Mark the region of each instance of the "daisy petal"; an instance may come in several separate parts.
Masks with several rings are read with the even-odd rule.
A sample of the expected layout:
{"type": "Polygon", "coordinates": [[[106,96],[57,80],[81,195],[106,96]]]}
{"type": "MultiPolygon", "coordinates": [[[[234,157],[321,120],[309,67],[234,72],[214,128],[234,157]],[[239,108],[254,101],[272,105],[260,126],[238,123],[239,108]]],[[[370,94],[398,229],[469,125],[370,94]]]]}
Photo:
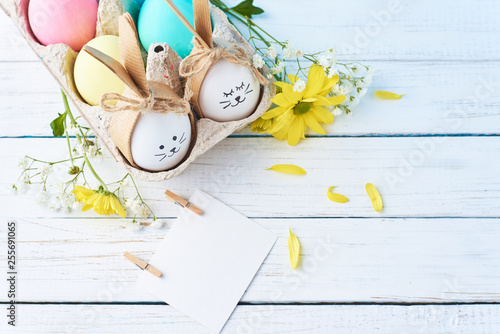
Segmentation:
{"type": "Polygon", "coordinates": [[[290,74],[289,73],[288,78],[290,81],[292,85],[294,85],[296,81],[300,80],[298,79],[300,78],[292,74],[290,74]]]}
{"type": "Polygon", "coordinates": [[[316,120],[312,114],[311,113],[307,113],[303,115],[306,124],[310,129],[319,134],[324,135],[326,134],[326,132],[322,127],[316,120]]]}
{"type": "Polygon", "coordinates": [[[293,121],[289,129],[287,141],[290,146],[295,146],[304,135],[303,122],[301,117],[296,117],[293,121]]]}
{"type": "Polygon", "coordinates": [[[271,101],[277,105],[283,107],[287,107],[291,104],[290,102],[285,95],[286,94],[280,93],[278,95],[277,93],[271,101]]]}
{"type": "Polygon", "coordinates": [[[316,95],[322,90],[324,81],[325,75],[323,67],[322,67],[318,65],[312,65],[309,71],[305,92],[305,96],[308,97],[312,97],[316,95]]]}
{"type": "Polygon", "coordinates": [[[333,122],[334,118],[331,112],[330,112],[326,109],[324,107],[318,106],[313,106],[311,109],[316,119],[326,124],[330,124],[333,122]]]}
{"type": "Polygon", "coordinates": [[[267,120],[277,117],[283,114],[287,109],[284,107],[277,107],[269,110],[261,116],[262,119],[267,120]]]}

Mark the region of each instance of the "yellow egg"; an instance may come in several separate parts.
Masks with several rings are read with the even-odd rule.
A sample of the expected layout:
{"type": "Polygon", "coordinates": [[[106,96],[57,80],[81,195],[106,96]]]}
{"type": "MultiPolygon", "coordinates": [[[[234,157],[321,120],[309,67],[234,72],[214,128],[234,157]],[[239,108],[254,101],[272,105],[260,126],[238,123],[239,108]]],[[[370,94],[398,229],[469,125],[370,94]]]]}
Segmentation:
{"type": "MultiPolygon", "coordinates": [[[[113,92],[122,94],[125,88],[124,84],[114,73],[101,63],[86,52],[82,50],[79,54],[76,60],[74,70],[74,77],[76,86],[80,94],[87,103],[94,106],[99,105],[100,98],[104,93],[113,92]]],[[[95,38],[86,44],[120,61],[119,50],[119,40],[117,36],[106,35],[95,38]]]]}

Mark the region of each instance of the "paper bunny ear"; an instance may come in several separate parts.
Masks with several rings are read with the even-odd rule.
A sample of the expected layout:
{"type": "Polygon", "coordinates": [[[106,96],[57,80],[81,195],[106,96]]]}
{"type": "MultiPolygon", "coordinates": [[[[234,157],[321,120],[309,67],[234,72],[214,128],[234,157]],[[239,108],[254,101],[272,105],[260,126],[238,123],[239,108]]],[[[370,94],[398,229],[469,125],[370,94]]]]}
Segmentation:
{"type": "Polygon", "coordinates": [[[133,19],[129,13],[126,13],[119,17],[119,47],[120,55],[123,65],[139,89],[144,93],[143,96],[149,96],[149,91],[146,73],[140,49],[137,31],[133,19]]]}
{"type": "Polygon", "coordinates": [[[128,72],[119,61],[96,49],[89,46],[84,46],[83,50],[99,61],[109,69],[129,88],[136,94],[140,97],[144,96],[143,91],[138,88],[135,82],[128,72]]]}
{"type": "Polygon", "coordinates": [[[213,47],[212,42],[212,33],[209,6],[208,0],[193,0],[193,6],[195,17],[195,25],[196,29],[192,27],[190,23],[175,5],[172,0],[164,0],[173,12],[193,35],[197,39],[199,44],[203,47],[211,49],[213,47]]]}

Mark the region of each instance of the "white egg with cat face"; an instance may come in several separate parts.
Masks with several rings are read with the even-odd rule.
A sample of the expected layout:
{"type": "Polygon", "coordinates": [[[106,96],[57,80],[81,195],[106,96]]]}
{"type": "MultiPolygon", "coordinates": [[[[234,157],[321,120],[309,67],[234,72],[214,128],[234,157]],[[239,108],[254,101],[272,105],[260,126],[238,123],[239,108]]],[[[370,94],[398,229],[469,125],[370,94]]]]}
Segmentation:
{"type": "Polygon", "coordinates": [[[164,171],[173,168],[183,160],[189,150],[191,142],[191,122],[189,117],[184,115],[173,113],[161,113],[149,112],[141,115],[134,129],[131,139],[131,152],[134,162],[140,167],[146,170],[155,172],[164,171]]]}
{"type": "Polygon", "coordinates": [[[234,64],[224,59],[214,63],[207,73],[200,89],[198,101],[199,106],[204,117],[221,122],[240,120],[250,116],[256,109],[259,102],[261,87],[252,70],[244,66],[234,64]]]}

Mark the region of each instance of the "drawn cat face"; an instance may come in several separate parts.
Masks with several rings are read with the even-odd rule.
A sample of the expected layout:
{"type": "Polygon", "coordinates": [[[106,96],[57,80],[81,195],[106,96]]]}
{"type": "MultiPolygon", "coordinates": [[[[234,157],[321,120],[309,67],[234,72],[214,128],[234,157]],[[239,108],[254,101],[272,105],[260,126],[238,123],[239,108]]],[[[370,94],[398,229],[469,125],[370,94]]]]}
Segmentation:
{"type": "Polygon", "coordinates": [[[191,140],[191,123],[189,117],[173,113],[160,114],[160,113],[149,112],[141,116],[135,128],[132,136],[131,147],[132,156],[135,163],[140,167],[146,170],[153,171],[162,171],[170,169],[182,161],[189,149],[191,140]]]}
{"type": "Polygon", "coordinates": [[[219,101],[220,104],[224,105],[223,109],[231,108],[235,108],[246,101],[246,95],[253,93],[253,89],[251,88],[249,83],[242,82],[240,85],[235,86],[227,92],[223,92],[223,97],[224,101],[219,101]]]}
{"type": "Polygon", "coordinates": [[[234,64],[226,60],[220,60],[211,67],[206,76],[201,87],[199,95],[199,104],[204,116],[216,121],[230,121],[239,120],[247,117],[255,111],[259,101],[261,86],[250,69],[243,66],[234,64]]]}

